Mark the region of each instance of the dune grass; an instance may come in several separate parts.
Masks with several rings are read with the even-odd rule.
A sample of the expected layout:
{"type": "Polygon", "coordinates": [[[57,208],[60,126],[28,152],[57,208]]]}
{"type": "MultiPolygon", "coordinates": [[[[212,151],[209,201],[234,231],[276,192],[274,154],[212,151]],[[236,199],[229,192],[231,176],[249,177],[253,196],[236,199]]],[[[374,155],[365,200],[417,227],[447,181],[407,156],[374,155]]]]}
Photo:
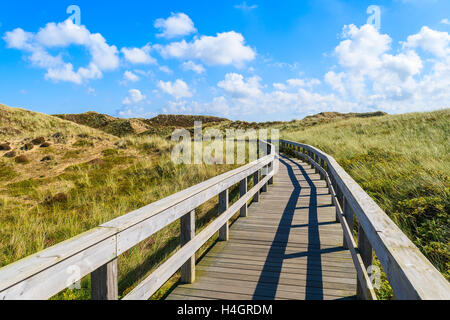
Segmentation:
{"type": "MultiPolygon", "coordinates": [[[[20,140],[53,135],[57,132],[72,139],[60,145],[56,144],[46,149],[29,151],[37,153],[29,165],[15,164],[12,159],[0,158],[0,221],[2,237],[0,237],[0,267],[77,235],[98,225],[236,167],[232,165],[175,165],[170,157],[174,143],[158,136],[134,135],[117,138],[97,130],[49,116],[6,107],[0,105],[0,140],[10,141],[16,149],[23,144],[20,140]],[[47,164],[36,163],[45,153],[55,156],[56,160],[47,164]],[[32,174],[38,164],[44,170],[54,170],[53,175],[32,174]]],[[[446,277],[450,278],[449,240],[450,184],[450,157],[449,153],[450,109],[435,112],[364,118],[308,119],[307,123],[300,121],[259,125],[265,128],[279,128],[283,138],[313,145],[332,155],[344,168],[374,199],[446,277]]],[[[175,222],[119,257],[119,292],[122,297],[179,247],[179,222],[175,222]]],[[[217,216],[217,199],[213,198],[196,210],[198,231],[203,228],[217,216]]],[[[66,290],[53,299],[88,299],[90,295],[90,280],[87,276],[82,282],[82,290],[66,290]]],[[[165,296],[179,279],[179,274],[175,274],[151,299],[158,299],[165,296]]],[[[391,298],[392,294],[385,278],[378,297],[391,298]]],[[[221,122],[218,128],[241,127],[240,123],[221,122]]],[[[213,238],[197,254],[198,258],[217,239],[213,238]]],[[[233,202],[238,198],[237,188],[232,188],[230,198],[233,202]]],[[[252,124],[245,123],[244,128],[253,128],[252,124]]]]}
{"type": "MultiPolygon", "coordinates": [[[[362,187],[393,220],[445,277],[450,281],[450,178],[450,108],[434,112],[394,115],[365,119],[349,119],[302,129],[282,132],[282,138],[312,145],[333,156],[341,165],[362,187]]],[[[383,298],[390,298],[392,294],[385,282],[379,293],[383,298]]]]}
{"type": "MultiPolygon", "coordinates": [[[[130,136],[121,141],[121,148],[103,150],[101,158],[67,167],[61,174],[52,177],[27,179],[5,184],[0,190],[0,222],[2,233],[0,240],[0,267],[6,265],[77,235],[108,221],[237,167],[233,165],[175,165],[172,161],[170,152],[175,143],[156,136],[130,136]]],[[[119,259],[119,282],[120,296],[124,295],[179,247],[179,222],[177,221],[123,254],[119,259]]],[[[217,199],[213,198],[197,209],[197,227],[199,231],[217,216],[217,199]]],[[[57,299],[86,299],[90,297],[90,280],[87,276],[82,282],[82,290],[66,290],[53,298],[57,299]]],[[[216,239],[212,239],[197,255],[201,255],[216,239]]],[[[155,297],[163,296],[170,286],[161,289],[155,297]]],[[[11,175],[10,167],[1,171],[6,175],[11,175]]],[[[172,278],[170,283],[175,283],[179,277],[178,273],[172,278]]],[[[231,194],[237,196],[237,187],[231,194]]],[[[84,142],[78,147],[87,147],[84,142]]]]}

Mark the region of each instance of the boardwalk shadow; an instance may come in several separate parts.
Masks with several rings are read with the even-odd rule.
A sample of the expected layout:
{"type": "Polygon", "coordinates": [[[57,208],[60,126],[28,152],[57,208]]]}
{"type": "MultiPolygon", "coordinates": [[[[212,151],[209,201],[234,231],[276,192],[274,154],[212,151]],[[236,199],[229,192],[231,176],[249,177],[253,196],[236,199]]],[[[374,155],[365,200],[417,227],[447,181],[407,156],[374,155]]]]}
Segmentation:
{"type": "Polygon", "coordinates": [[[307,257],[306,287],[305,292],[305,300],[323,300],[323,289],[321,255],[318,218],[317,213],[317,192],[313,182],[308,175],[302,166],[288,158],[280,155],[280,163],[285,166],[288,171],[289,177],[294,187],[283,213],[273,241],[268,253],[265,263],[253,295],[254,299],[264,296],[268,299],[275,299],[284,260],[305,256],[307,257]],[[298,228],[298,225],[293,225],[292,223],[298,199],[301,191],[301,187],[299,183],[292,167],[288,161],[299,168],[310,188],[310,196],[308,218],[308,247],[306,252],[302,252],[295,254],[286,254],[286,250],[290,234],[291,228],[298,228]]]}

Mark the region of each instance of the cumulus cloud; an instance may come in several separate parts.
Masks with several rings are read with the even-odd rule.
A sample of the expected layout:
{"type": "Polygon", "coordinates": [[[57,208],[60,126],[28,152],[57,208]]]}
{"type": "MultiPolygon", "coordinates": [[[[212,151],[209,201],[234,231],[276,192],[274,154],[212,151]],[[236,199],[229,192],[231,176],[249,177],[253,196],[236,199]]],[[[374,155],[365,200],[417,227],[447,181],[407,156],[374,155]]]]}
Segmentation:
{"type": "Polygon", "coordinates": [[[416,34],[410,35],[404,42],[400,42],[402,48],[396,53],[391,53],[392,38],[385,34],[380,34],[372,25],[366,25],[359,28],[353,25],[344,27],[344,40],[336,47],[335,51],[341,72],[329,71],[325,76],[325,82],[348,101],[356,104],[362,109],[373,108],[382,109],[389,112],[421,111],[436,108],[449,107],[450,95],[449,85],[450,79],[450,37],[448,33],[433,30],[425,26],[416,34]],[[432,55],[434,59],[425,59],[420,56],[417,49],[432,55]],[[427,62],[428,67],[424,68],[427,62]]]}
{"type": "Polygon", "coordinates": [[[156,60],[152,57],[150,56],[151,46],[147,45],[141,48],[122,48],[121,51],[123,54],[126,60],[127,61],[133,64],[156,64],[156,60]]]}
{"type": "Polygon", "coordinates": [[[118,51],[116,46],[109,46],[101,34],[97,33],[93,34],[84,26],[75,25],[70,19],[60,23],[48,23],[45,27],[40,29],[37,33],[26,32],[22,29],[18,28],[10,32],[6,32],[3,38],[6,42],[8,47],[20,50],[29,54],[28,59],[33,65],[48,70],[44,78],[56,81],[65,81],[80,84],[87,80],[102,78],[102,71],[108,71],[117,69],[119,65],[118,51]],[[64,62],[61,54],[55,56],[49,53],[48,49],[66,48],[72,45],[76,45],[85,47],[91,56],[91,60],[87,67],[80,67],[75,72],[73,64],[64,62]]]}
{"type": "Polygon", "coordinates": [[[158,37],[171,38],[188,35],[197,31],[192,20],[186,14],[182,13],[171,13],[170,17],[166,19],[161,18],[156,20],[154,26],[162,31],[161,33],[157,35],[158,37]]]}
{"type": "Polygon", "coordinates": [[[450,25],[450,22],[448,18],[445,18],[441,20],[440,23],[443,24],[450,25]]]}
{"type": "Polygon", "coordinates": [[[169,82],[159,81],[158,86],[159,89],[168,94],[178,99],[189,97],[192,97],[192,94],[190,90],[188,85],[182,80],[178,78],[175,82],[167,81],[169,82]]]}
{"type": "Polygon", "coordinates": [[[206,71],[205,69],[202,65],[194,63],[193,61],[186,61],[188,62],[184,62],[182,65],[183,70],[188,71],[192,71],[198,74],[201,74],[205,72],[206,71]]]}
{"type": "Polygon", "coordinates": [[[142,107],[140,106],[126,106],[116,111],[117,115],[122,118],[151,118],[156,116],[157,114],[154,112],[148,111],[142,107]]]}
{"type": "Polygon", "coordinates": [[[168,74],[172,74],[173,72],[169,67],[165,66],[161,66],[160,68],[159,66],[159,70],[168,74]]]}
{"type": "Polygon", "coordinates": [[[347,68],[363,73],[367,73],[374,69],[377,69],[380,65],[379,56],[390,49],[392,39],[387,35],[382,35],[371,25],[367,24],[358,29],[355,25],[344,26],[343,35],[347,39],[343,41],[336,47],[335,52],[339,60],[339,64],[347,68]]]}
{"type": "Polygon", "coordinates": [[[262,93],[260,89],[261,85],[260,84],[261,78],[255,76],[250,78],[245,81],[243,76],[239,74],[235,73],[227,73],[224,80],[218,83],[218,87],[222,88],[227,94],[234,98],[250,98],[258,96],[262,93]]]}
{"type": "Polygon", "coordinates": [[[167,45],[154,45],[155,49],[159,51],[164,58],[175,58],[189,60],[197,59],[208,65],[233,65],[240,67],[246,62],[251,61],[255,58],[256,54],[253,49],[245,45],[244,37],[239,33],[231,31],[229,32],[219,33],[215,36],[203,36],[191,42],[187,42],[184,40],[178,42],[174,42],[167,45]]]}
{"type": "Polygon", "coordinates": [[[321,84],[321,81],[317,79],[308,79],[310,80],[304,79],[295,78],[291,79],[287,79],[286,84],[280,83],[274,83],[273,86],[275,89],[283,91],[288,90],[293,88],[308,87],[312,87],[321,84]]]}
{"type": "Polygon", "coordinates": [[[141,102],[146,99],[146,97],[140,90],[136,89],[132,89],[128,91],[128,95],[122,102],[123,105],[134,105],[141,102]]]}
{"type": "Polygon", "coordinates": [[[131,71],[128,70],[124,72],[124,81],[129,82],[138,82],[140,79],[140,77],[131,71]]]}
{"type": "Polygon", "coordinates": [[[420,48],[433,54],[439,57],[444,57],[450,55],[450,35],[446,32],[442,32],[433,30],[426,26],[424,26],[417,34],[409,36],[403,46],[407,48],[420,48]]]}

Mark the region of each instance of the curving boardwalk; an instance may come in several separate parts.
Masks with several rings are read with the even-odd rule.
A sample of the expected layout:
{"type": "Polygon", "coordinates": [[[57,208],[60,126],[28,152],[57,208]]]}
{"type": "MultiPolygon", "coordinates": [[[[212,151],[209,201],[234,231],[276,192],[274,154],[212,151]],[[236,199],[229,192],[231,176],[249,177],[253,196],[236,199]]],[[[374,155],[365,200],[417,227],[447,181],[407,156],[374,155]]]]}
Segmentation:
{"type": "Polygon", "coordinates": [[[230,228],[230,236],[228,242],[219,242],[203,257],[196,267],[196,281],[192,284],[178,285],[166,299],[170,300],[211,299],[261,299],[265,300],[278,299],[293,299],[297,300],[310,299],[318,300],[327,299],[354,299],[356,295],[356,271],[349,251],[343,248],[343,234],[341,224],[336,221],[336,211],[326,184],[308,163],[280,155],[280,169],[274,180],[274,185],[270,186],[267,193],[262,193],[258,202],[250,205],[248,209],[248,217],[238,219],[230,228]]]}

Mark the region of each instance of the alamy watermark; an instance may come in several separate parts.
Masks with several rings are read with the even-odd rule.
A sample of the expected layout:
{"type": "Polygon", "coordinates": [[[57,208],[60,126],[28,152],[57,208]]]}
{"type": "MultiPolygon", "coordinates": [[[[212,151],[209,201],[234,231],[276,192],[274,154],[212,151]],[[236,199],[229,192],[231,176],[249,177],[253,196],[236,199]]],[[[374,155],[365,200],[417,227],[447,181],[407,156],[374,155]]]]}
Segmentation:
{"type": "Polygon", "coordinates": [[[209,128],[203,131],[202,122],[198,121],[194,125],[193,137],[191,132],[185,129],[178,129],[173,132],[172,137],[172,141],[179,143],[172,149],[172,161],[177,164],[235,164],[245,164],[247,161],[252,162],[271,153],[279,150],[279,129],[261,129],[257,130],[253,129],[225,129],[225,136],[223,132],[215,128],[209,128]],[[266,142],[270,137],[270,145],[266,142]]]}
{"type": "Polygon", "coordinates": [[[79,6],[75,5],[71,5],[67,8],[66,12],[67,14],[71,14],[71,15],[68,19],[68,20],[72,20],[74,24],[80,26],[81,24],[81,10],[79,6]]]}
{"type": "Polygon", "coordinates": [[[375,5],[370,5],[367,9],[367,14],[369,14],[370,15],[367,20],[367,24],[373,25],[375,29],[376,29],[379,31],[381,27],[381,10],[379,6],[375,5]]]}

